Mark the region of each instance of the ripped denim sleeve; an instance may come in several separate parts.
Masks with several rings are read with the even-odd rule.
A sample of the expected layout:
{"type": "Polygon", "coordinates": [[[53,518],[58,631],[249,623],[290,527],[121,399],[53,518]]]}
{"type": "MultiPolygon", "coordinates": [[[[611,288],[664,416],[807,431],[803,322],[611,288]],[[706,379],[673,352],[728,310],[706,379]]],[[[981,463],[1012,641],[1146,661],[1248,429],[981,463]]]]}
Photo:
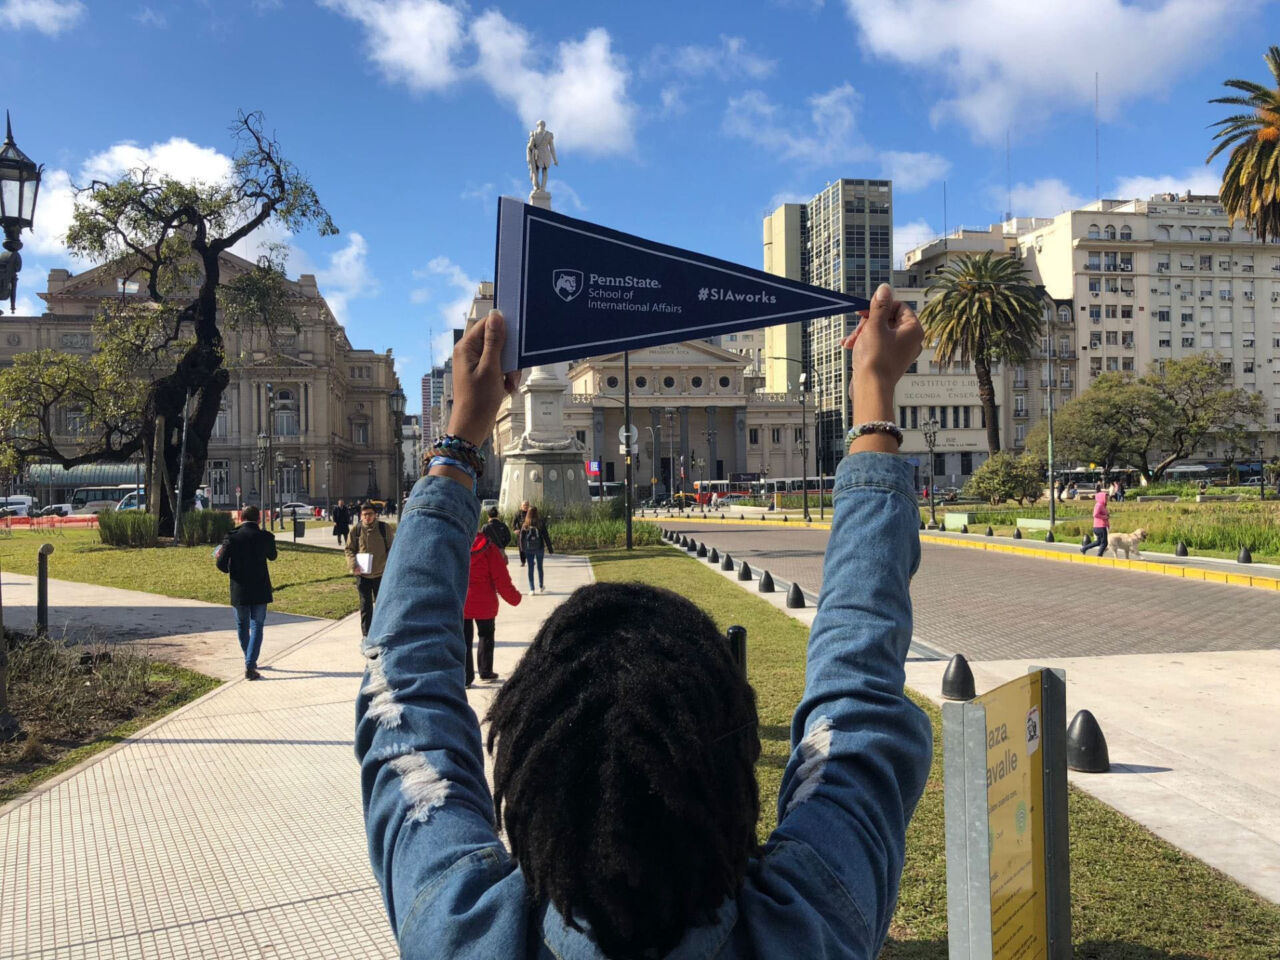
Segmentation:
{"type": "Polygon", "coordinates": [[[863,453],[844,458],[838,470],[834,495],[834,518],[825,560],[823,587],[807,650],[806,689],[792,722],[792,750],[778,797],[779,824],[773,840],[806,843],[827,864],[868,925],[868,940],[881,946],[894,908],[904,858],[906,827],[925,785],[933,749],[928,717],[904,695],[904,664],[911,638],[910,578],[919,563],[918,514],[909,465],[895,455],[863,453]]]}

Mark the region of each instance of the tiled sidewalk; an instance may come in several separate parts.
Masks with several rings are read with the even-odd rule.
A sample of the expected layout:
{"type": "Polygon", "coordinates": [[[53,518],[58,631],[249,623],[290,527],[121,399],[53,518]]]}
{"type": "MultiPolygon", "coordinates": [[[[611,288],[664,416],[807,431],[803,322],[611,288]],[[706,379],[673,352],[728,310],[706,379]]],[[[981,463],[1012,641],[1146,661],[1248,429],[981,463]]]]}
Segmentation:
{"type": "MultiPolygon", "coordinates": [[[[0,960],[35,958],[280,958],[393,958],[398,955],[367,860],[356,766],[352,754],[353,702],[363,667],[356,617],[319,625],[313,634],[265,664],[263,681],[230,683],[0,813],[0,960]]],[[[548,557],[546,571],[549,594],[531,597],[499,614],[496,668],[506,677],[546,614],[575,587],[590,580],[590,567],[582,558],[548,557]]],[[[482,713],[495,688],[480,684],[473,692],[473,707],[482,713]]]]}

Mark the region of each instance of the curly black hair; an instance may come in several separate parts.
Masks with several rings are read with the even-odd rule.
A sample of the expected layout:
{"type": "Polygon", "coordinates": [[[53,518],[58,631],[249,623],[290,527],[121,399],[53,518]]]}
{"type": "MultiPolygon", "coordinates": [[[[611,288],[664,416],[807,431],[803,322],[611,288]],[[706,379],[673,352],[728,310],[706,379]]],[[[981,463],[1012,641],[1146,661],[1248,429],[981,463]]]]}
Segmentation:
{"type": "Polygon", "coordinates": [[[495,754],[494,795],[497,815],[537,903],[551,903],[570,926],[584,922],[602,952],[617,960],[663,956],[678,944],[687,928],[712,922],[721,903],[739,891],[749,858],[757,852],[755,832],[760,803],[754,765],[760,753],[755,695],[732,658],[727,642],[704,611],[676,593],[639,584],[603,583],[579,588],[547,619],[489,711],[488,751],[495,754]]]}

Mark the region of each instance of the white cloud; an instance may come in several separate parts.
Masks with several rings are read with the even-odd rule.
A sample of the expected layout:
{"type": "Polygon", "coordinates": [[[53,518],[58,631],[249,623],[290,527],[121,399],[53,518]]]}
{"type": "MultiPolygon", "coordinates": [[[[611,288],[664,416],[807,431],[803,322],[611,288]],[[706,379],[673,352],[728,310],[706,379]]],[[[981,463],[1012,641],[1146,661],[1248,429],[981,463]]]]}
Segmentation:
{"type": "MultiPolygon", "coordinates": [[[[41,316],[48,306],[41,300],[25,294],[19,294],[16,300],[16,306],[12,316],[41,316]]],[[[0,313],[8,309],[8,300],[0,301],[0,313]]],[[[19,286],[23,286],[23,281],[28,279],[25,270],[19,278],[19,286]]]]}
{"type": "Polygon", "coordinates": [[[81,0],[1,0],[0,5],[0,25],[13,29],[30,27],[49,36],[53,36],[75,25],[87,10],[81,0]]]}
{"type": "Polygon", "coordinates": [[[861,96],[850,84],[845,83],[826,92],[809,97],[808,117],[804,118],[776,106],[760,90],[752,90],[730,100],[721,126],[727,134],[744,139],[765,149],[776,162],[790,160],[812,165],[835,164],[866,159],[868,151],[856,135],[856,115],[861,103],[861,96]]]}
{"type": "Polygon", "coordinates": [[[687,109],[683,97],[683,88],[678,84],[669,84],[661,89],[659,93],[662,115],[667,116],[683,114],[687,109]]]}
{"type": "Polygon", "coordinates": [[[316,277],[322,293],[339,322],[346,323],[350,302],[354,299],[376,294],[377,284],[367,264],[368,245],[362,235],[353,231],[347,235],[347,245],[330,255],[329,266],[316,272],[316,277]]]}
{"type": "Polygon", "coordinates": [[[143,26],[148,26],[162,29],[167,26],[167,19],[163,13],[159,12],[148,6],[143,6],[133,17],[134,21],[143,26]]]}
{"type": "Polygon", "coordinates": [[[463,268],[445,256],[437,256],[429,261],[425,268],[413,271],[413,278],[426,281],[428,285],[412,291],[411,300],[417,304],[442,300],[436,320],[431,322],[431,329],[441,331],[432,334],[429,344],[431,363],[441,363],[451,355],[453,347],[452,330],[464,328],[480,280],[470,276],[463,268]]]}
{"type": "Polygon", "coordinates": [[[1059,178],[1044,178],[1028,184],[1020,182],[1014,185],[1011,194],[1007,189],[993,187],[988,192],[989,198],[996,208],[1003,211],[1008,203],[1012,202],[1011,213],[1016,217],[1051,217],[1068,210],[1078,208],[1086,202],[1085,198],[1076,194],[1069,185],[1059,178]]]}
{"type": "Polygon", "coordinates": [[[1043,0],[1034,4],[1020,0],[844,0],[865,50],[915,71],[940,76],[948,92],[933,108],[934,123],[956,119],[978,139],[997,143],[1011,127],[1022,130],[1058,109],[1092,109],[1095,71],[1101,75],[1103,117],[1117,116],[1125,105],[1142,98],[1162,95],[1190,64],[1204,63],[1233,33],[1222,25],[1248,22],[1258,0],[1043,0]]]}
{"type": "Polygon", "coordinates": [[[906,193],[918,191],[944,178],[952,166],[947,159],[936,154],[920,152],[885,151],[880,154],[883,175],[892,180],[895,192],[902,192],[906,193]]]}
{"type": "Polygon", "coordinates": [[[895,269],[902,269],[905,252],[914,248],[937,237],[938,233],[928,222],[922,219],[918,219],[902,225],[895,225],[893,231],[893,263],[895,269]]]}
{"type": "Polygon", "coordinates": [[[768,203],[768,212],[771,213],[783,204],[806,204],[812,199],[812,195],[797,191],[779,191],[772,196],[768,203]]]}
{"type": "Polygon", "coordinates": [[[559,143],[587,154],[600,155],[630,151],[634,144],[635,109],[627,95],[628,74],[623,59],[612,52],[609,32],[599,28],[589,30],[581,41],[563,41],[558,45],[554,63],[542,69],[527,30],[495,11],[487,11],[473,22],[469,32],[479,54],[474,71],[488,84],[497,97],[511,105],[528,128],[540,120],[545,120],[559,143]]]}
{"type": "Polygon", "coordinates": [[[760,56],[747,49],[747,42],[744,38],[722,35],[718,46],[689,45],[675,48],[660,45],[653,50],[641,69],[641,77],[652,78],[674,75],[693,77],[713,76],[721,80],[745,78],[759,80],[773,74],[777,62],[760,56]]]}
{"type": "Polygon", "coordinates": [[[357,21],[366,29],[366,52],[388,80],[403,83],[416,92],[443,90],[459,78],[460,68],[455,61],[465,41],[463,14],[459,9],[438,0],[320,0],[321,5],[357,21]]]}
{"type": "Polygon", "coordinates": [[[1116,199],[1149,199],[1152,195],[1160,193],[1184,193],[1188,191],[1200,195],[1215,195],[1219,193],[1222,183],[1222,175],[1206,167],[1194,167],[1181,175],[1131,176],[1119,178],[1109,197],[1116,199]]]}

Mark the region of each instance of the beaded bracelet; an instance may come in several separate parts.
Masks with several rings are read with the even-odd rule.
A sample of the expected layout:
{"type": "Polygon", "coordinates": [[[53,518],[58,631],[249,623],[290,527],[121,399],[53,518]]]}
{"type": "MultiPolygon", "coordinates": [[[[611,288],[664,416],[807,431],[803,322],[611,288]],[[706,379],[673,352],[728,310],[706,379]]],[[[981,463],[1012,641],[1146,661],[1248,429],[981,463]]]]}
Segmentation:
{"type": "Polygon", "coordinates": [[[424,463],[430,458],[437,455],[461,460],[469,464],[477,477],[483,475],[486,457],[483,452],[478,446],[463,438],[453,435],[442,435],[434,440],[423,456],[424,463]]]}
{"type": "Polygon", "coordinates": [[[427,465],[427,471],[437,465],[453,467],[468,475],[474,483],[478,480],[476,473],[468,463],[446,456],[438,455],[432,456],[427,465]]]}

